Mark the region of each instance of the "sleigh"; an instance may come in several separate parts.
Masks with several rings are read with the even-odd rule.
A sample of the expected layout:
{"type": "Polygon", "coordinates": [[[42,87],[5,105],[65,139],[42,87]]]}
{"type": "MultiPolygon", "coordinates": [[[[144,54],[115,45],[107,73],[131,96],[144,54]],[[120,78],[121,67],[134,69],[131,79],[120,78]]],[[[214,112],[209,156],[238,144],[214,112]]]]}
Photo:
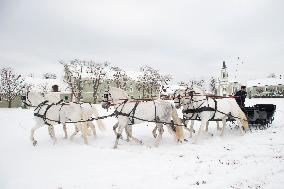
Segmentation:
{"type": "Polygon", "coordinates": [[[257,104],[251,107],[246,107],[242,108],[247,117],[248,122],[250,126],[254,126],[260,129],[264,129],[270,127],[270,124],[273,122],[274,118],[274,114],[276,109],[276,105],[272,104],[257,104]]]}
{"type": "MultiPolygon", "coordinates": [[[[257,104],[251,107],[245,107],[241,108],[245,114],[247,118],[248,123],[250,127],[254,127],[262,130],[268,128],[273,121],[274,119],[274,114],[276,109],[276,105],[272,104],[257,104]]],[[[235,120],[233,116],[229,115],[227,121],[231,122],[235,122],[235,120]]],[[[191,119],[191,120],[195,120],[200,121],[200,119],[197,115],[196,117],[191,119]]],[[[210,119],[210,121],[222,121],[221,119],[217,119],[213,118],[214,119],[210,119]]],[[[194,110],[190,113],[199,113],[194,110]]],[[[199,110],[202,111],[213,111],[211,110],[199,110]]]]}

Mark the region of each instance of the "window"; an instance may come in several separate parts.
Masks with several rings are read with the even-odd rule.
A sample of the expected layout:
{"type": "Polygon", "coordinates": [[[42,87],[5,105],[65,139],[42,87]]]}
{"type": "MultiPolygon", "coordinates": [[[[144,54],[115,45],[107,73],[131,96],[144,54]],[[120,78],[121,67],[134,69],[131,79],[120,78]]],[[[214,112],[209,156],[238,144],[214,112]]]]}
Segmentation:
{"type": "Polygon", "coordinates": [[[52,88],[52,92],[58,92],[58,87],[59,89],[58,85],[53,85],[52,88]]]}
{"type": "Polygon", "coordinates": [[[68,101],[69,97],[68,96],[64,96],[64,100],[67,101],[68,101]]]}

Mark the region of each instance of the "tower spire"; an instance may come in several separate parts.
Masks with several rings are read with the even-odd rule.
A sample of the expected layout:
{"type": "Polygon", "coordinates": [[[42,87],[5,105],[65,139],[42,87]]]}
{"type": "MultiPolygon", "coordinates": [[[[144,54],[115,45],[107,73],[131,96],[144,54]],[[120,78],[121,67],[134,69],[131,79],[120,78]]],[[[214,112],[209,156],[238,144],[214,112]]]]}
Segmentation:
{"type": "Polygon", "coordinates": [[[227,68],[227,67],[225,63],[225,61],[223,61],[223,69],[227,68]]]}

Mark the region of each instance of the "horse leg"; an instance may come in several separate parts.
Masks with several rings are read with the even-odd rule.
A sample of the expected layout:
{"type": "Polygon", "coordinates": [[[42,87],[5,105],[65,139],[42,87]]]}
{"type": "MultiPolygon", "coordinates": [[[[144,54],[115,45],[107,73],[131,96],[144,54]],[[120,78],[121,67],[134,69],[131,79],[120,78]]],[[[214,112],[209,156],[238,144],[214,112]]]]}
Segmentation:
{"type": "Polygon", "coordinates": [[[93,121],[88,121],[87,123],[88,125],[91,129],[93,133],[93,136],[96,137],[96,130],[95,125],[91,122],[93,121]]]}
{"type": "Polygon", "coordinates": [[[49,134],[53,140],[53,145],[55,145],[57,141],[57,138],[55,137],[55,133],[53,125],[48,125],[49,134]]]}
{"type": "Polygon", "coordinates": [[[63,127],[64,135],[65,133],[64,139],[67,139],[68,137],[67,128],[66,127],[66,123],[63,123],[63,127]]]}
{"type": "Polygon", "coordinates": [[[223,136],[225,127],[226,127],[226,117],[222,118],[222,123],[223,127],[222,127],[220,136],[223,136]]]}
{"type": "Polygon", "coordinates": [[[204,126],[205,127],[207,122],[208,122],[209,119],[201,119],[201,125],[195,138],[193,142],[191,143],[195,144],[197,141],[200,135],[202,130],[204,130],[204,126]]]}
{"type": "Polygon", "coordinates": [[[36,124],[31,130],[31,134],[30,138],[34,146],[38,145],[37,144],[37,142],[34,138],[34,134],[35,130],[36,130],[44,125],[42,124],[36,123],[36,124]]]}
{"type": "Polygon", "coordinates": [[[78,129],[76,125],[75,124],[75,129],[74,133],[70,136],[70,140],[72,141],[75,135],[79,132],[79,127],[78,129]]]}
{"type": "Polygon", "coordinates": [[[88,127],[87,123],[80,123],[80,126],[82,134],[84,140],[84,144],[86,144],[87,146],[88,142],[87,138],[88,132],[88,127]]]}
{"type": "Polygon", "coordinates": [[[239,124],[239,128],[242,136],[243,134],[244,136],[244,132],[241,121],[238,119],[236,119],[238,126],[239,124]]]}
{"type": "Polygon", "coordinates": [[[220,129],[219,121],[216,121],[217,126],[217,130],[218,132],[221,128],[220,129]]]}
{"type": "Polygon", "coordinates": [[[158,147],[162,139],[162,135],[164,131],[163,128],[163,124],[159,124],[161,123],[157,124],[156,125],[159,131],[159,134],[156,140],[156,142],[155,146],[158,147]]]}
{"type": "Polygon", "coordinates": [[[190,129],[190,138],[192,138],[193,128],[194,124],[194,120],[191,120],[190,129]]]}
{"type": "Polygon", "coordinates": [[[142,141],[134,137],[133,138],[132,131],[132,125],[130,128],[129,126],[125,128],[126,133],[127,137],[132,139],[133,140],[137,143],[142,145],[144,143],[142,141]],[[131,128],[131,130],[128,129],[131,128]]]}
{"type": "Polygon", "coordinates": [[[209,120],[206,124],[205,132],[208,132],[209,120]]]}
{"type": "Polygon", "coordinates": [[[117,133],[116,129],[117,129],[119,125],[118,126],[118,121],[113,127],[113,131],[115,134],[116,137],[118,133],[117,133]]]}
{"type": "Polygon", "coordinates": [[[152,129],[152,134],[155,139],[157,136],[156,132],[158,128],[157,126],[157,124],[153,130],[152,129]]]}
{"type": "Polygon", "coordinates": [[[133,139],[132,132],[132,126],[128,125],[129,126],[125,127],[125,130],[127,137],[126,141],[129,142],[131,137],[130,137],[131,135],[133,139]]]}
{"type": "Polygon", "coordinates": [[[124,125],[120,124],[119,123],[118,131],[116,137],[115,144],[114,142],[114,147],[112,148],[116,149],[118,145],[118,142],[121,136],[122,132],[125,127],[124,125]]]}

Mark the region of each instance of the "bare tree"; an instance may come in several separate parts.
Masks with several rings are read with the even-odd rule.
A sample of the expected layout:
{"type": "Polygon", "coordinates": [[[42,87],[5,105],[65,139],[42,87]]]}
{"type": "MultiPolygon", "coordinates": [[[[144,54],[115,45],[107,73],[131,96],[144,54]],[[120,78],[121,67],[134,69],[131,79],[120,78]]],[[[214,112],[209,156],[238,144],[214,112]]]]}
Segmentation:
{"type": "Polygon", "coordinates": [[[189,87],[191,87],[191,88],[195,85],[200,86],[198,87],[204,88],[205,82],[202,78],[201,80],[190,80],[189,83],[189,87]]]}
{"type": "Polygon", "coordinates": [[[188,83],[184,81],[182,81],[178,82],[178,84],[179,86],[183,86],[188,87],[188,83]]]}
{"type": "Polygon", "coordinates": [[[97,103],[97,98],[98,90],[100,86],[106,78],[107,77],[107,73],[110,69],[110,63],[106,62],[102,63],[96,63],[92,61],[89,61],[87,64],[87,73],[89,74],[91,81],[92,79],[93,91],[93,102],[96,103],[97,103]]]}
{"type": "Polygon", "coordinates": [[[45,94],[50,91],[49,90],[48,84],[49,83],[46,82],[38,84],[38,86],[40,90],[41,93],[45,94]]]}
{"type": "Polygon", "coordinates": [[[16,74],[12,68],[8,67],[5,67],[0,70],[1,81],[0,79],[0,92],[1,98],[2,98],[8,101],[8,108],[11,108],[12,104],[12,101],[19,95],[23,92],[23,88],[25,87],[24,80],[21,75],[16,74]]]}
{"type": "Polygon", "coordinates": [[[115,84],[117,88],[125,89],[126,87],[127,81],[131,80],[130,79],[127,75],[125,71],[120,68],[116,66],[112,66],[111,69],[114,73],[113,74],[113,81],[115,84]]]}
{"type": "Polygon", "coordinates": [[[148,92],[151,96],[153,95],[153,91],[159,91],[162,85],[166,85],[167,84],[171,81],[172,77],[171,75],[163,75],[159,73],[159,70],[156,70],[149,66],[143,66],[139,69],[142,73],[138,78],[138,88],[141,92],[142,89],[142,98],[146,97],[145,96],[145,92],[148,92]]]}
{"type": "Polygon", "coordinates": [[[83,68],[85,64],[85,61],[81,61],[81,60],[76,59],[71,61],[69,62],[71,63],[65,63],[62,61],[59,62],[64,66],[65,77],[64,75],[64,80],[68,85],[70,89],[72,94],[71,97],[71,101],[73,101],[73,97],[75,97],[77,102],[79,102],[81,99],[83,90],[86,83],[84,79],[83,81],[83,68]]]}
{"type": "Polygon", "coordinates": [[[276,78],[276,74],[275,73],[271,73],[266,77],[271,78],[276,78]]]}
{"type": "Polygon", "coordinates": [[[215,95],[217,94],[217,87],[216,89],[217,80],[213,77],[211,77],[210,80],[209,86],[212,93],[215,95]]]}
{"type": "Polygon", "coordinates": [[[52,73],[44,73],[43,75],[44,79],[56,79],[57,78],[56,74],[52,73]]]}

